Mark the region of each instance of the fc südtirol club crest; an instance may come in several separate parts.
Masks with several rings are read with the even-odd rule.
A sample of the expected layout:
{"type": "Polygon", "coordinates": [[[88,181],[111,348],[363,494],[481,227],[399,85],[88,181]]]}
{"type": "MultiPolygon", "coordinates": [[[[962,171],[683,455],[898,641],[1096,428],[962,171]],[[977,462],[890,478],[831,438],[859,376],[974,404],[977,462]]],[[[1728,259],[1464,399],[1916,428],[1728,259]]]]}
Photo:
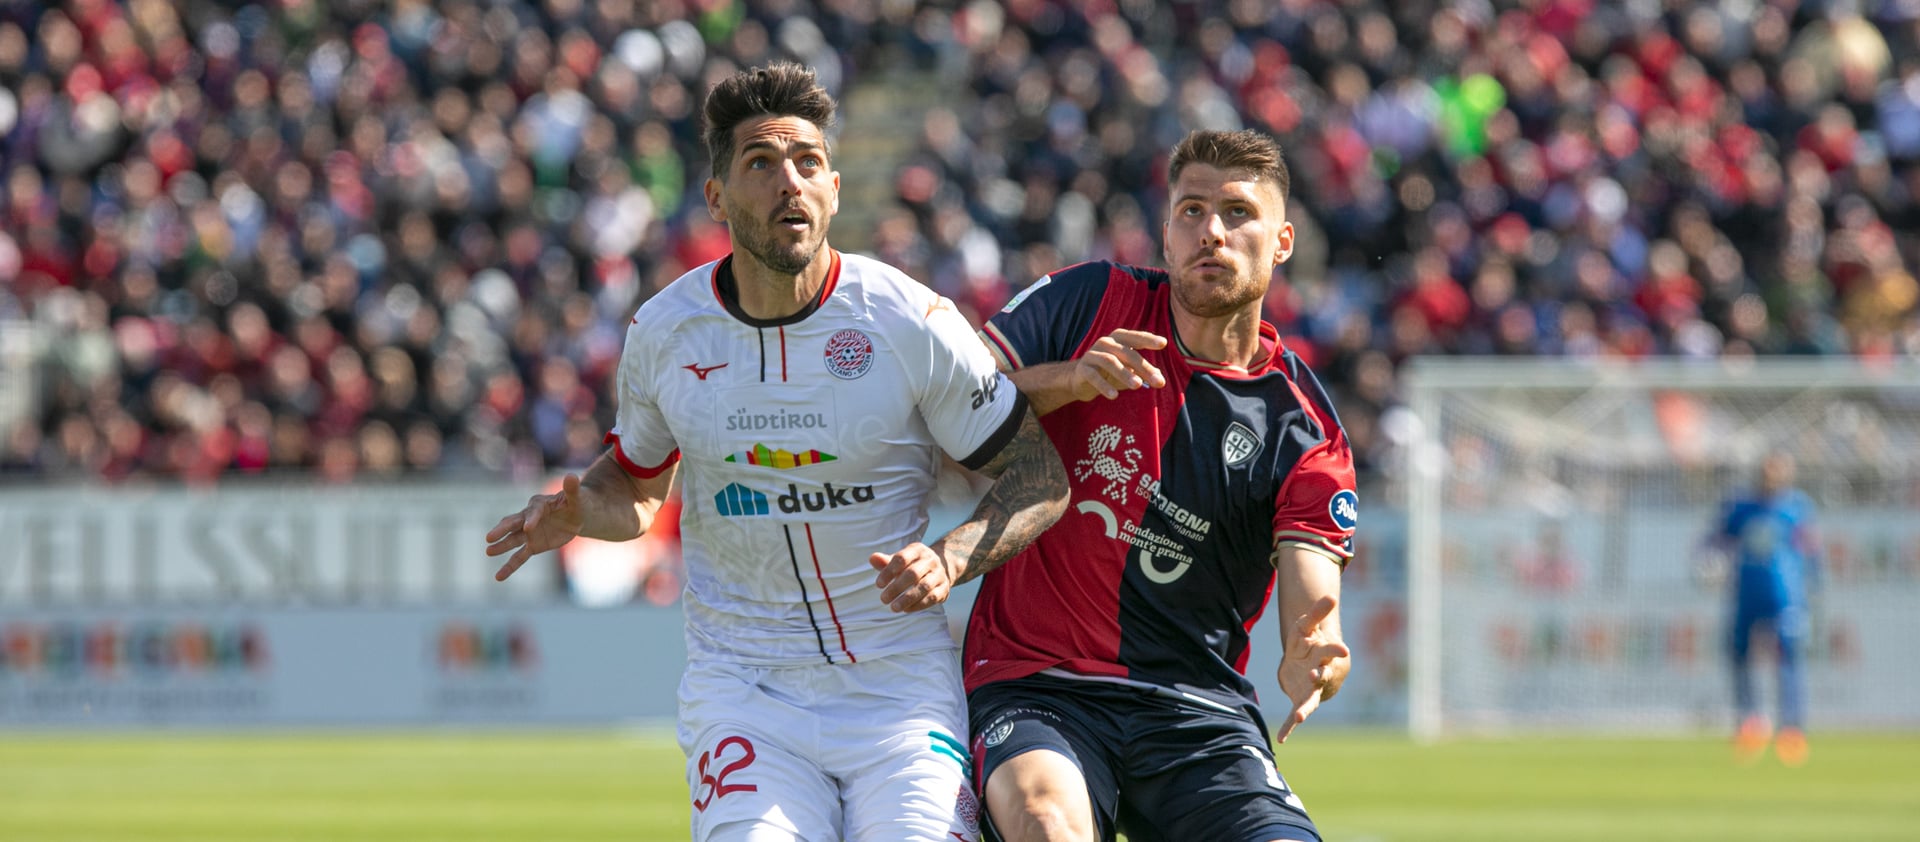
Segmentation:
{"type": "Polygon", "coordinates": [[[1230,424],[1222,439],[1222,455],[1227,467],[1238,467],[1250,461],[1259,451],[1263,443],[1250,428],[1237,421],[1230,424]]]}
{"type": "Polygon", "coordinates": [[[852,380],[863,376],[870,370],[874,356],[874,346],[869,336],[856,329],[844,329],[834,334],[826,343],[824,357],[827,370],[838,379],[852,380]]]}

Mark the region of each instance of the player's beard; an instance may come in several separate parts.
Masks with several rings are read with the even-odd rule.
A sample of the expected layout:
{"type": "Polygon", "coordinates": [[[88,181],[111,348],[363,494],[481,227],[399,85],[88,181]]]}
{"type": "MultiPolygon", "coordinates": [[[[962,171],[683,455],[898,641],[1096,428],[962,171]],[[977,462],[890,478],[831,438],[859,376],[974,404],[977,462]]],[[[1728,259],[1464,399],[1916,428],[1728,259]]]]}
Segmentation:
{"type": "Polygon", "coordinates": [[[1204,318],[1211,318],[1232,314],[1265,297],[1266,285],[1256,278],[1236,273],[1228,283],[1209,282],[1197,279],[1183,279],[1173,283],[1173,292],[1183,309],[1192,315],[1204,318]]]}
{"type": "Polygon", "coordinates": [[[729,222],[733,238],[739,247],[771,270],[788,275],[797,275],[812,263],[825,241],[825,229],[824,220],[813,218],[803,236],[789,243],[781,243],[771,223],[753,219],[749,214],[730,214],[729,222]]]}

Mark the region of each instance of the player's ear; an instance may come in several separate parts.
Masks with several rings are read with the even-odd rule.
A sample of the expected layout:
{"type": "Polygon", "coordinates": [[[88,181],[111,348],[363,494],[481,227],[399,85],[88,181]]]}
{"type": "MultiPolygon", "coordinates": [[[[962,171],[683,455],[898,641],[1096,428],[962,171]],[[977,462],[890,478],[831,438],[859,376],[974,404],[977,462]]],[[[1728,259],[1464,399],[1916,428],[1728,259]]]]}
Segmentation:
{"type": "Polygon", "coordinates": [[[840,173],[836,170],[831,173],[832,191],[832,200],[829,213],[833,215],[837,214],[840,208],[840,200],[841,180],[840,173]]]}
{"type": "Polygon", "coordinates": [[[1169,268],[1173,268],[1173,259],[1171,251],[1170,230],[1170,220],[1163,220],[1162,229],[1162,251],[1163,259],[1169,268]]]}
{"type": "Polygon", "coordinates": [[[1294,227],[1290,221],[1283,221],[1276,235],[1275,265],[1283,263],[1289,259],[1294,248],[1295,231],[1294,227]]]}
{"type": "Polygon", "coordinates": [[[709,177],[703,185],[703,193],[710,216],[715,222],[726,222],[726,215],[721,199],[721,192],[724,185],[718,177],[709,177]]]}

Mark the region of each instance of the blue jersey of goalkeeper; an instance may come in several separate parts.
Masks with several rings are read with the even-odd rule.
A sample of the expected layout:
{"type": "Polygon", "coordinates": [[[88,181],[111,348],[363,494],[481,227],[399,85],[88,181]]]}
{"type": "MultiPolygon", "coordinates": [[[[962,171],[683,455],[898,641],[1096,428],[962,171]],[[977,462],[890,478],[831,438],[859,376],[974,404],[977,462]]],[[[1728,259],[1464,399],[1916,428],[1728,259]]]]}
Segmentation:
{"type": "Polygon", "coordinates": [[[1736,560],[1733,578],[1739,613],[1751,616],[1766,616],[1806,604],[1808,588],[1817,562],[1812,530],[1813,503],[1805,493],[1795,488],[1763,489],[1728,501],[1716,535],[1736,560]]]}

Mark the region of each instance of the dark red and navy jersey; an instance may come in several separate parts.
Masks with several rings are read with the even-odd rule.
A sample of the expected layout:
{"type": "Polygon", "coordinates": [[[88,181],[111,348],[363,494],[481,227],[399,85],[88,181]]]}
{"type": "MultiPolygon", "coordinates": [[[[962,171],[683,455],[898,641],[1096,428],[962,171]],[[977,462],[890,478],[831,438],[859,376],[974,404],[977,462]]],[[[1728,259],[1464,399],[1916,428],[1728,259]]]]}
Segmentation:
{"type": "Polygon", "coordinates": [[[971,615],[965,649],[966,688],[1048,671],[1150,684],[1232,703],[1254,700],[1245,672],[1250,631],[1269,602],[1275,582],[1274,549],[1289,544],[1311,548],[1342,564],[1350,557],[1357,507],[1351,452],[1330,402],[1315,377],[1264,322],[1260,325],[1262,352],[1249,369],[1193,357],[1185,351],[1172,322],[1170,278],[1161,270],[1097,262],[1073,266],[1038,280],[991,319],[981,333],[1009,369],[1073,360],[1115,329],[1145,330],[1170,339],[1166,348],[1141,352],[1165,375],[1168,384],[1065,405],[1040,419],[1066,466],[1073,496],[1063,519],[1021,554],[985,578],[971,615]]]}

